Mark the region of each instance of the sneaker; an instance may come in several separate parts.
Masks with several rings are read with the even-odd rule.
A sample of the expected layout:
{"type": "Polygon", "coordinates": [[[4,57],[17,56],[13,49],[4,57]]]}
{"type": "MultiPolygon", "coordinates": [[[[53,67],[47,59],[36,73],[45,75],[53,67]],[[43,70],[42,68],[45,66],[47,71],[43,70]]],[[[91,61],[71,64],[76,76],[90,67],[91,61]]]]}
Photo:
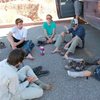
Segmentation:
{"type": "Polygon", "coordinates": [[[33,68],[33,70],[35,73],[39,73],[37,72],[40,71],[44,68],[42,66],[38,66],[38,67],[33,68]]]}
{"type": "Polygon", "coordinates": [[[71,69],[72,67],[68,65],[65,65],[64,69],[65,68],[67,70],[71,69]]]}
{"type": "Polygon", "coordinates": [[[36,73],[35,74],[39,77],[45,76],[49,75],[50,72],[47,70],[41,71],[43,70],[39,71],[36,73]]]}

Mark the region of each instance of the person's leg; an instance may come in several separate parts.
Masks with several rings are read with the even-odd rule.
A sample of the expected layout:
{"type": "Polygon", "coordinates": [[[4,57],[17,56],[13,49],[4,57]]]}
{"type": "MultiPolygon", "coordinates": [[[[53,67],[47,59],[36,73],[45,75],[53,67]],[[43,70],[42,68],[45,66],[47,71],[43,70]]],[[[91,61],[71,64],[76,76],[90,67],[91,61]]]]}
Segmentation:
{"type": "Polygon", "coordinates": [[[22,81],[24,81],[26,77],[31,76],[33,76],[35,79],[35,81],[39,79],[37,77],[31,68],[27,65],[25,66],[18,71],[19,80],[22,81]]]}
{"type": "Polygon", "coordinates": [[[67,72],[69,76],[74,78],[81,77],[88,77],[92,75],[93,74],[89,71],[88,70],[79,72],[73,72],[68,70],[67,72]]]}
{"type": "Polygon", "coordinates": [[[77,1],[74,1],[74,7],[75,11],[76,19],[78,19],[81,13],[81,10],[82,8],[79,0],[75,0],[77,1]]]}
{"type": "Polygon", "coordinates": [[[68,58],[69,54],[70,53],[74,54],[76,47],[76,46],[80,46],[81,48],[82,44],[82,40],[77,36],[76,36],[68,49],[64,56],[66,58],[68,58]]]}
{"type": "Polygon", "coordinates": [[[47,84],[38,79],[38,80],[34,82],[36,84],[42,88],[42,89],[47,90],[49,90],[53,87],[49,84],[47,84]]]}
{"type": "Polygon", "coordinates": [[[34,60],[35,59],[30,52],[26,57],[27,59],[34,60]]]}
{"type": "Polygon", "coordinates": [[[51,87],[51,85],[45,83],[39,80],[38,78],[33,71],[29,66],[25,66],[19,70],[18,73],[19,79],[20,81],[24,81],[26,77],[31,76],[35,77],[34,78],[34,81],[33,82],[40,86],[42,88],[47,90],[48,88],[48,91],[51,87]]]}
{"type": "Polygon", "coordinates": [[[60,52],[59,51],[59,49],[61,45],[64,40],[65,34],[65,32],[62,32],[57,38],[56,42],[55,43],[55,47],[56,47],[52,53],[60,52]]]}
{"type": "Polygon", "coordinates": [[[28,87],[23,90],[20,95],[22,96],[20,97],[24,100],[28,99],[28,100],[32,99],[39,98],[43,95],[43,89],[39,87],[39,86],[34,83],[32,84],[28,87]]]}
{"type": "Polygon", "coordinates": [[[93,75],[93,74],[95,70],[98,66],[93,65],[93,66],[88,67],[86,71],[76,72],[68,71],[68,75],[75,78],[78,77],[88,77],[92,75],[93,75]]]}

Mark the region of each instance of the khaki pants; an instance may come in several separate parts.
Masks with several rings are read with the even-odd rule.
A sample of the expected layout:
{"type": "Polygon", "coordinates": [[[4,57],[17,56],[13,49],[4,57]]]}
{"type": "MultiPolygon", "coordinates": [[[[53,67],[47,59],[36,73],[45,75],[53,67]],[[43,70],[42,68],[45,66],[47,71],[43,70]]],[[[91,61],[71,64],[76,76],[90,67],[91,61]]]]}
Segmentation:
{"type": "MultiPolygon", "coordinates": [[[[77,35],[76,37],[73,41],[68,49],[68,52],[74,53],[77,46],[82,47],[82,41],[77,35]]],[[[60,34],[57,39],[55,45],[55,47],[60,48],[61,44],[62,44],[66,37],[67,36],[64,37],[60,36],[62,35],[60,34]]],[[[68,39],[68,41],[72,39],[72,35],[70,33],[69,38],[67,37],[66,42],[68,39]]],[[[67,35],[68,35],[68,34],[67,33],[67,35]]]]}
{"type": "Polygon", "coordinates": [[[33,76],[36,80],[36,81],[28,85],[30,86],[26,87],[24,82],[20,84],[20,88],[19,86],[20,90],[20,94],[21,100],[32,99],[41,97],[43,94],[43,89],[42,88],[45,84],[39,80],[35,74],[29,66],[25,66],[18,71],[19,80],[22,81],[28,76],[33,76]],[[35,82],[38,82],[39,84],[38,86],[35,82]],[[40,86],[41,84],[41,88],[40,86]]]}

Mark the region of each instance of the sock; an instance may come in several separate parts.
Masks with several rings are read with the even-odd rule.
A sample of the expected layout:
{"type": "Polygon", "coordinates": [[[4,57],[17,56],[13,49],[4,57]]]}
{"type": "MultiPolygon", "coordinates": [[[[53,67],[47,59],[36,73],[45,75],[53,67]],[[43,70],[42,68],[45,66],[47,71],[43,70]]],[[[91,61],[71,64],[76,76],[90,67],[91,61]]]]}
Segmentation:
{"type": "Polygon", "coordinates": [[[67,71],[68,75],[74,78],[80,77],[84,77],[84,71],[78,72],[67,71]]]}
{"type": "Polygon", "coordinates": [[[73,58],[69,57],[68,60],[72,60],[78,62],[85,61],[83,59],[73,58]]]}

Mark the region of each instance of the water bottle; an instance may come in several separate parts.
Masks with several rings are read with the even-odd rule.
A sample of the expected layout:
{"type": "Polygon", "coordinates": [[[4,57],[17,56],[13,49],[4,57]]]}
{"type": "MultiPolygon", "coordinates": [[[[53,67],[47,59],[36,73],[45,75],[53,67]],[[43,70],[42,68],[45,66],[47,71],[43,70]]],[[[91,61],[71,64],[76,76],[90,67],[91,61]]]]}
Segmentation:
{"type": "Polygon", "coordinates": [[[40,46],[40,54],[43,56],[45,54],[45,50],[43,46],[40,46]]]}

